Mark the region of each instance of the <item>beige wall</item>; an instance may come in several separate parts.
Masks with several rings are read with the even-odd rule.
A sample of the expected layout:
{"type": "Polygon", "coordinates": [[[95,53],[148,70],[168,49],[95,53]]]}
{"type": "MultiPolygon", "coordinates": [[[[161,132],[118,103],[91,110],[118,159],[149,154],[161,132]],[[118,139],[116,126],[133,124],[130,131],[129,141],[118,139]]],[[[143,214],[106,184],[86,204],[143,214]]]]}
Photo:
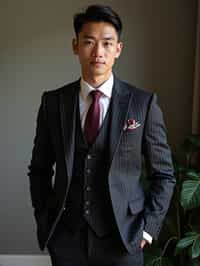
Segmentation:
{"type": "MultiPolygon", "coordinates": [[[[71,51],[71,40],[73,36],[72,21],[73,14],[89,3],[94,3],[94,1],[38,0],[21,0],[15,1],[8,0],[0,2],[0,109],[1,137],[0,144],[1,150],[0,161],[1,165],[0,194],[0,253],[38,253],[31,210],[29,201],[28,180],[26,176],[35,129],[35,119],[42,91],[53,89],[79,77],[79,66],[71,51]]],[[[168,139],[174,150],[187,134],[191,132],[191,113],[195,36],[196,0],[147,1],[143,0],[129,0],[119,1],[97,1],[101,3],[111,4],[122,17],[124,24],[123,40],[125,44],[124,51],[115,68],[117,73],[121,78],[141,87],[154,91],[158,94],[159,101],[163,111],[168,130],[168,139]]]]}

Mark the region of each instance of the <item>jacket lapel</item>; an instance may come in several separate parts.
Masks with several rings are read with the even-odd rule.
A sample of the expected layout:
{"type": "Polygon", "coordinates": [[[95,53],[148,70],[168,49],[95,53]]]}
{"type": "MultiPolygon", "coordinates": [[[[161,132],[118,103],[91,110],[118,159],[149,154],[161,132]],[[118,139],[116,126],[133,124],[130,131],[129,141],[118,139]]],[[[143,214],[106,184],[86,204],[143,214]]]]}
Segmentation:
{"type": "Polygon", "coordinates": [[[115,77],[114,81],[113,92],[112,90],[111,109],[111,118],[110,139],[110,152],[109,150],[110,156],[110,166],[111,164],[114,156],[120,140],[123,130],[124,125],[127,118],[128,113],[131,101],[132,95],[131,91],[119,80],[115,77]]]}
{"type": "Polygon", "coordinates": [[[79,80],[75,82],[64,88],[64,89],[60,95],[60,112],[61,118],[62,132],[64,148],[66,167],[69,181],[68,184],[70,184],[71,179],[72,175],[73,163],[74,154],[75,142],[76,120],[76,112],[77,108],[78,100],[80,85],[80,80],[79,80]]]}
{"type": "MultiPolygon", "coordinates": [[[[80,80],[79,80],[65,87],[60,95],[60,108],[62,131],[64,148],[67,171],[70,184],[72,174],[75,143],[76,119],[76,115],[77,105],[79,103],[78,99],[80,87],[80,80]]],[[[111,118],[109,150],[110,166],[111,164],[122,135],[125,122],[126,121],[132,97],[131,91],[115,76],[114,79],[114,84],[112,93],[111,106],[111,118]]]]}

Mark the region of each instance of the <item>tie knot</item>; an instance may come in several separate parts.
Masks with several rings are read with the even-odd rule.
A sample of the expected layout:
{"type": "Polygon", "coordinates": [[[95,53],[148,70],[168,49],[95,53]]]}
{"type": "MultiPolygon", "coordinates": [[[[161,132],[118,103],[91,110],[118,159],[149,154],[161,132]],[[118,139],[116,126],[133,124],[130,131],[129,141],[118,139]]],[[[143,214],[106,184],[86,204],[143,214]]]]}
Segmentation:
{"type": "Polygon", "coordinates": [[[92,90],[90,93],[94,101],[99,100],[99,99],[103,94],[101,91],[97,90],[92,90]]]}

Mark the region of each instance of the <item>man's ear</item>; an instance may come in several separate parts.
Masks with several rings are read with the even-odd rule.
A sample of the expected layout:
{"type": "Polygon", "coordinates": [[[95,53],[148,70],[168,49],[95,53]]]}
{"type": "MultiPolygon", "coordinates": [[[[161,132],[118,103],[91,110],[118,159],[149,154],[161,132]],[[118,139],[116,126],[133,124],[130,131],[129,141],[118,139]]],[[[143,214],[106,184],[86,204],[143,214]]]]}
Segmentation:
{"type": "Polygon", "coordinates": [[[115,58],[119,58],[120,55],[122,51],[123,47],[123,43],[122,42],[118,42],[117,45],[115,58]]]}
{"type": "Polygon", "coordinates": [[[72,46],[74,54],[77,55],[78,51],[78,42],[77,38],[73,38],[72,42],[72,46]]]}

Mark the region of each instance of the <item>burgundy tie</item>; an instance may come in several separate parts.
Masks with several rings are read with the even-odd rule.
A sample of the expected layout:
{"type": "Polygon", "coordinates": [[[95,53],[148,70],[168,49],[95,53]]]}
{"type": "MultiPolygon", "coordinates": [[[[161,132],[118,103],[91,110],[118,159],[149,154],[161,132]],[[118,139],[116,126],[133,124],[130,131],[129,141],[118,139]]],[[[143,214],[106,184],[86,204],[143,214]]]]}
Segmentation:
{"type": "Polygon", "coordinates": [[[92,97],[92,104],[91,104],[87,113],[84,128],[84,133],[87,141],[89,145],[92,145],[94,142],[98,134],[99,129],[100,111],[99,99],[102,94],[103,93],[97,90],[94,90],[90,92],[90,94],[92,97]]]}

